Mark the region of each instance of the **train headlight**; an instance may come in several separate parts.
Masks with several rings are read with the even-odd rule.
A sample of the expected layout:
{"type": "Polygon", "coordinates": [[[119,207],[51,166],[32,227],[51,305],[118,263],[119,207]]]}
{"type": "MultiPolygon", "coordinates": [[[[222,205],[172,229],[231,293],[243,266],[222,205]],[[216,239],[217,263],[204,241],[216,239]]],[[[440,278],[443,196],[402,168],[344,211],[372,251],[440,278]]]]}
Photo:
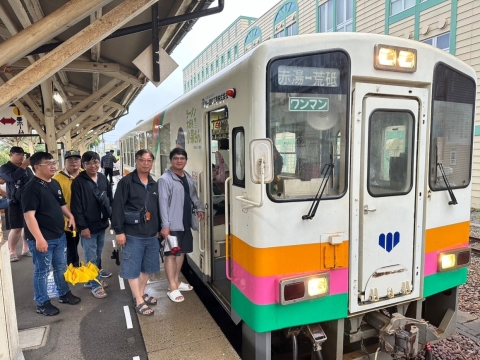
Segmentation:
{"type": "Polygon", "coordinates": [[[318,274],[300,277],[290,278],[280,280],[279,284],[280,286],[280,302],[284,305],[321,297],[329,295],[329,276],[328,272],[323,274],[318,274]]]}
{"type": "Polygon", "coordinates": [[[321,277],[319,278],[315,278],[308,281],[308,295],[311,296],[316,296],[321,295],[327,293],[328,289],[328,281],[325,277],[321,277]]]}
{"type": "Polygon", "coordinates": [[[389,66],[391,67],[396,65],[397,59],[396,52],[394,49],[386,48],[383,47],[379,49],[378,54],[378,61],[380,65],[389,66]]]}
{"type": "Polygon", "coordinates": [[[461,268],[469,265],[470,261],[471,250],[468,248],[461,248],[439,253],[438,258],[438,270],[439,272],[451,270],[461,268]]]}
{"type": "Polygon", "coordinates": [[[417,55],[417,51],[414,49],[378,44],[375,45],[374,58],[374,65],[375,69],[382,70],[412,73],[416,71],[417,55]]]}

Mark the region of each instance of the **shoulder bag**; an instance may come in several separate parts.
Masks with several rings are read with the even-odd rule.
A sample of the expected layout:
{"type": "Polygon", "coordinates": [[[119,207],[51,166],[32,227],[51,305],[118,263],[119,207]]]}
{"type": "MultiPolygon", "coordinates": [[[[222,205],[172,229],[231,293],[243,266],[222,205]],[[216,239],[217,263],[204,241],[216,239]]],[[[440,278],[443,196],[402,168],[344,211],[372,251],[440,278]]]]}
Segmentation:
{"type": "Polygon", "coordinates": [[[147,207],[150,191],[147,189],[144,206],[143,207],[140,211],[128,211],[124,210],[124,222],[125,224],[134,225],[142,223],[142,222],[145,223],[147,219],[146,218],[147,207]]]}
{"type": "Polygon", "coordinates": [[[94,181],[88,181],[88,183],[92,190],[93,194],[97,201],[100,206],[101,211],[104,217],[106,218],[110,218],[112,213],[110,202],[110,201],[107,195],[107,192],[105,191],[100,190],[97,185],[92,182],[94,181]]]}

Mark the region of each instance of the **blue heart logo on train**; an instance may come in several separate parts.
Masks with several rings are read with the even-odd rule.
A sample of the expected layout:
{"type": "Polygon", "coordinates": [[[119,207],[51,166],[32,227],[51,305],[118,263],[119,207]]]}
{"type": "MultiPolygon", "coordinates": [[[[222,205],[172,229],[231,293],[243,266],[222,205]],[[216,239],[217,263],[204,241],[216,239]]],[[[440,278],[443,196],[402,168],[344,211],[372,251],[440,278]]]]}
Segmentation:
{"type": "Polygon", "coordinates": [[[383,233],[379,235],[379,245],[388,252],[390,252],[399,244],[400,240],[400,234],[399,232],[395,232],[394,234],[390,233],[384,234],[383,233]]]}

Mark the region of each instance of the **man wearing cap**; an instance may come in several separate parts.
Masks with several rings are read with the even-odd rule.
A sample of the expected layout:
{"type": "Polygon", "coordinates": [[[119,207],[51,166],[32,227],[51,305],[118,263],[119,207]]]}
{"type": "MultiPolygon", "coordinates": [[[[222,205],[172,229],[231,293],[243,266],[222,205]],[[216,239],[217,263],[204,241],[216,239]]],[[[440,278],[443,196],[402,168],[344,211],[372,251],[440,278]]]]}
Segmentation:
{"type": "MultiPolygon", "coordinates": [[[[68,207],[71,208],[71,185],[73,181],[83,170],[81,168],[81,156],[79,151],[71,150],[66,152],[64,156],[65,160],[65,167],[52,177],[59,182],[63,195],[68,207]]],[[[79,266],[78,246],[79,242],[79,233],[73,231],[68,226],[68,219],[65,217],[65,229],[64,227],[67,243],[67,264],[72,264],[77,267],[79,266]]]]}
{"type": "MultiPolygon", "coordinates": [[[[7,198],[9,199],[10,203],[6,220],[6,229],[10,231],[8,236],[8,240],[10,256],[10,261],[15,262],[19,260],[16,253],[16,247],[20,238],[24,224],[24,220],[23,213],[20,202],[20,193],[22,188],[29,180],[33,178],[33,173],[29,167],[31,161],[25,158],[26,154],[23,148],[14,145],[10,150],[10,161],[0,167],[0,176],[6,183],[7,198]]],[[[23,246],[22,255],[27,256],[32,256],[28,248],[26,241],[24,241],[23,246]]]]}
{"type": "Polygon", "coordinates": [[[117,159],[113,156],[114,150],[110,150],[110,152],[105,155],[103,159],[103,166],[105,175],[107,178],[110,177],[110,183],[113,184],[113,164],[117,162],[117,159]]]}

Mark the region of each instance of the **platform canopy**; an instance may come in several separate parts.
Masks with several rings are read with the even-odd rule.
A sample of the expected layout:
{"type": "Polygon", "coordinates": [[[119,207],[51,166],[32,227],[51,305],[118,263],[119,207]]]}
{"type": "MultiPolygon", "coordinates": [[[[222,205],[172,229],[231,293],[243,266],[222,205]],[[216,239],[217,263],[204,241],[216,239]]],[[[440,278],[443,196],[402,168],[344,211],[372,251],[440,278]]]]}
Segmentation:
{"type": "Polygon", "coordinates": [[[46,143],[49,152],[56,156],[56,142],[63,142],[68,150],[72,148],[83,150],[101,134],[112,129],[149,80],[159,84],[162,74],[162,63],[159,59],[160,52],[164,59],[174,50],[199,17],[215,14],[223,10],[223,0],[219,0],[217,8],[210,7],[212,0],[0,0],[0,118],[12,128],[11,119],[29,124],[18,131],[38,133],[46,143]],[[151,62],[137,59],[144,52],[151,58],[151,62]],[[135,64],[141,63],[143,72],[132,63],[136,59],[135,64]],[[12,111],[12,116],[2,116],[8,112],[12,111]]]}

